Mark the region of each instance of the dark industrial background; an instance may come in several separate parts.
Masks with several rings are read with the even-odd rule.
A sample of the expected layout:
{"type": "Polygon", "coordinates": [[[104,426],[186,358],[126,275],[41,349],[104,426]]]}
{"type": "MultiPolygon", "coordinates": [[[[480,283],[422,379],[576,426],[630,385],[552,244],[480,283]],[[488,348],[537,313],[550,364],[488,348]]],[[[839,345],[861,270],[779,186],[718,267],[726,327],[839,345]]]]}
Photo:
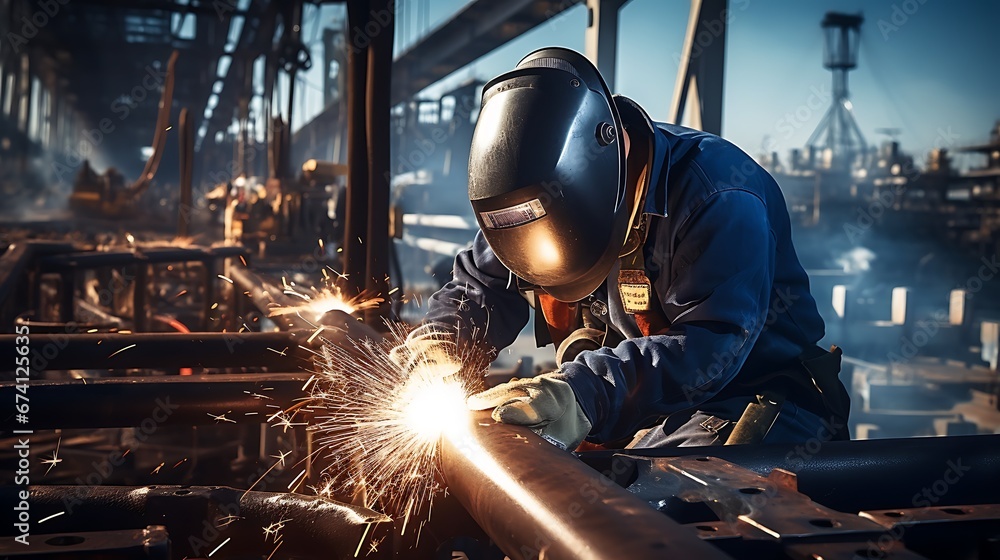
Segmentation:
{"type": "MultiPolygon", "coordinates": [[[[886,1],[863,6],[867,14],[836,5],[786,4],[817,41],[786,45],[813,69],[829,71],[817,95],[785,108],[749,151],[780,183],[793,221],[793,236],[828,328],[823,344],[844,348],[842,379],[852,394],[851,442],[834,442],[822,434],[799,446],[722,446],[704,449],[595,449],[570,456],[517,427],[472,428],[483,455],[443,444],[440,475],[450,492],[434,501],[433,515],[411,526],[355,494],[323,492],[329,473],[355,475],[351,461],[319,452],[309,422],[320,412],[301,405],[323,346],[385,335],[385,321],[418,321],[422,302],[450,277],[452,258],[471,241],[477,226],[466,196],[469,149],[485,76],[476,65],[524,39],[573,36],[612,84],[643,81],[622,71],[635,68],[634,44],[661,73],[666,59],[678,69],[655,117],[727,136],[733,92],[764,107],[768,87],[800,87],[799,70],[759,59],[758,84],[726,65],[755,48],[730,34],[742,19],[775,9],[744,1],[641,2],[644,14],[685,12],[661,37],[636,38],[624,15],[629,0],[350,0],[338,2],[255,0],[0,0],[0,365],[2,508],[14,521],[0,525],[0,553],[7,557],[177,558],[228,557],[572,558],[585,548],[592,558],[1000,558],[1000,383],[1000,256],[1000,91],[952,83],[937,105],[914,114],[890,92],[876,103],[904,115],[863,123],[851,88],[858,70],[889,55],[908,61],[904,72],[932,85],[940,68],[901,54],[890,39],[951,9],[1000,27],[1000,10],[994,2],[886,1]],[[31,332],[30,421],[17,419],[19,334],[31,332]],[[916,149],[896,122],[930,121],[935,116],[982,126],[974,132],[943,127],[916,149]],[[274,314],[333,293],[375,301],[363,307],[274,314]],[[16,542],[19,493],[30,478],[31,546],[16,542]],[[24,480],[16,445],[30,434],[31,456],[24,480]],[[800,147],[788,146],[791,128],[813,131],[800,147]]],[[[552,347],[537,349],[528,330],[492,365],[487,384],[554,368],[552,347]]],[[[999,44],[968,30],[960,64],[997,83],[999,44]]],[[[763,45],[784,40],[777,22],[763,45]]]]}

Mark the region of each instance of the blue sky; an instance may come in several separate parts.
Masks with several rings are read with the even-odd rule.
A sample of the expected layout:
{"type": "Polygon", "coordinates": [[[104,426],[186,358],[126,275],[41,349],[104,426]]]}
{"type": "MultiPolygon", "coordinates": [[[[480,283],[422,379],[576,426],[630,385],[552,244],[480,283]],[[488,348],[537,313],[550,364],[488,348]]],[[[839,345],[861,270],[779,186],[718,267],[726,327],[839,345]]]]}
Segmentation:
{"type": "MultiPolygon", "coordinates": [[[[985,141],[995,120],[1000,118],[1000,2],[993,0],[850,0],[730,0],[731,18],[727,46],[723,135],[753,155],[760,151],[765,137],[769,135],[783,156],[789,148],[802,146],[821,118],[823,111],[800,110],[819,95],[829,95],[830,73],[822,67],[822,36],[819,24],[826,10],[864,14],[859,67],[849,75],[854,111],[868,142],[879,142],[886,137],[875,132],[879,128],[899,128],[903,148],[922,159],[926,150],[946,142],[961,145],[985,141]]],[[[632,0],[621,10],[616,91],[636,99],[657,120],[667,120],[677,69],[674,54],[681,49],[690,4],[683,0],[632,0]]],[[[427,89],[430,95],[474,76],[486,79],[512,68],[523,55],[539,47],[556,45],[583,50],[586,8],[577,6],[427,89]]],[[[464,5],[467,0],[429,0],[431,29],[464,5]]],[[[402,8],[412,14],[419,0],[405,0],[402,8]]],[[[409,33],[411,41],[417,33],[414,27],[409,33]]]]}

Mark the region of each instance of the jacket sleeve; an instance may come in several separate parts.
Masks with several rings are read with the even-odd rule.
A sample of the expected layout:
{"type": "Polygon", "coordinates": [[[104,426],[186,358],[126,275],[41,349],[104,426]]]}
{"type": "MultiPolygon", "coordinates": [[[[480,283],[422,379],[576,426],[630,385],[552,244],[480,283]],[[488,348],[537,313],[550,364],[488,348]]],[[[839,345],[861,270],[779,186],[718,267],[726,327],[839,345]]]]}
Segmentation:
{"type": "Polygon", "coordinates": [[[486,346],[488,350],[499,350],[511,345],[528,320],[529,305],[517,290],[516,280],[494,254],[480,231],[475,236],[472,247],[459,253],[455,260],[452,280],[429,298],[427,314],[422,324],[448,328],[457,334],[460,342],[486,346]]]}
{"type": "Polygon", "coordinates": [[[740,370],[764,325],[774,273],[775,243],[762,199],[745,190],[724,190],[710,195],[676,228],[658,228],[653,254],[670,251],[666,287],[657,291],[671,328],[664,334],[625,340],[616,347],[581,353],[575,361],[562,366],[583,410],[593,425],[589,440],[608,441],[632,435],[641,426],[658,417],[699,405],[716,395],[740,370]]]}

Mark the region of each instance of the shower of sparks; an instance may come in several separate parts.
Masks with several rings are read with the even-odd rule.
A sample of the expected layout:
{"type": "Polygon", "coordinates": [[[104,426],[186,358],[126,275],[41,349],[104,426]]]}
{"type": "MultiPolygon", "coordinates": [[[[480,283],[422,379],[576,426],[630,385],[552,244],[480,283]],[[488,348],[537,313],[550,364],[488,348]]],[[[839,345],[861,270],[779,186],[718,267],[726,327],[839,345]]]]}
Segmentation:
{"type": "Polygon", "coordinates": [[[366,539],[369,531],[372,525],[373,524],[367,524],[365,530],[362,535],[361,539],[358,544],[358,546],[354,554],[354,557],[358,557],[362,546],[366,539]]]}
{"type": "Polygon", "coordinates": [[[269,317],[293,314],[304,314],[318,320],[327,312],[338,310],[349,314],[356,311],[376,307],[384,300],[380,298],[372,298],[365,294],[347,298],[339,288],[334,287],[315,291],[312,295],[302,293],[290,288],[284,290],[284,293],[302,299],[303,303],[295,305],[276,307],[269,310],[269,317]]]}
{"type": "Polygon", "coordinates": [[[124,351],[135,347],[138,345],[134,343],[132,344],[124,347],[114,352],[107,357],[109,358],[113,357],[118,354],[119,354],[124,351]]]}
{"type": "Polygon", "coordinates": [[[165,464],[165,462],[161,462],[150,474],[159,474],[159,473],[161,469],[165,464]]]}
{"type": "Polygon", "coordinates": [[[270,554],[267,558],[266,560],[271,560],[272,557],[278,549],[282,545],[284,541],[282,539],[282,541],[277,543],[277,544],[270,554]]]}
{"type": "Polygon", "coordinates": [[[307,472],[304,468],[288,485],[287,487],[290,491],[295,492],[293,488],[297,487],[297,483],[307,472]]]}
{"type": "Polygon", "coordinates": [[[308,344],[312,344],[312,343],[318,335],[322,333],[327,328],[324,326],[320,325],[306,341],[308,344]]]}
{"type": "Polygon", "coordinates": [[[276,458],[282,467],[286,466],[285,465],[285,460],[292,452],[292,450],[287,450],[289,451],[281,452],[279,450],[279,455],[271,455],[271,457],[276,458]]]}
{"type": "Polygon", "coordinates": [[[216,421],[216,423],[220,422],[224,422],[237,423],[233,420],[227,418],[225,413],[220,415],[215,415],[210,413],[206,413],[216,421]]]}
{"type": "Polygon", "coordinates": [[[280,538],[280,532],[288,521],[291,521],[290,517],[289,519],[283,519],[279,521],[262,528],[264,533],[264,542],[266,543],[270,536],[273,542],[277,543],[280,538]]]}
{"type": "Polygon", "coordinates": [[[287,433],[288,429],[297,426],[303,426],[308,424],[303,422],[299,423],[292,422],[293,415],[288,415],[283,411],[279,411],[279,413],[273,416],[268,419],[269,422],[275,419],[278,421],[270,427],[274,428],[282,427],[282,433],[287,433]]]}
{"type": "Polygon", "coordinates": [[[38,521],[39,524],[43,523],[54,518],[62,515],[66,513],[65,511],[62,511],[46,517],[38,521]]]}
{"type": "Polygon", "coordinates": [[[459,372],[435,370],[426,361],[409,370],[390,360],[389,351],[405,339],[405,333],[394,327],[383,343],[366,340],[325,346],[317,362],[322,371],[312,389],[316,440],[339,467],[323,490],[330,492],[367,495],[366,505],[407,520],[420,517],[429,511],[429,502],[442,490],[438,483],[438,442],[444,432],[464,428],[469,414],[465,401],[468,395],[481,387],[481,381],[488,364],[486,353],[469,350],[454,358],[463,366],[459,372]]]}
{"type": "Polygon", "coordinates": [[[221,279],[229,283],[230,284],[234,284],[233,280],[223,275],[219,274],[220,275],[217,275],[219,279],[221,279]]]}
{"type": "Polygon", "coordinates": [[[307,379],[301,390],[304,391],[316,380],[316,375],[314,374],[307,379]]]}
{"type": "Polygon", "coordinates": [[[61,443],[61,436],[57,442],[57,445],[54,451],[51,459],[42,459],[41,463],[50,465],[43,476],[47,475],[57,464],[64,461],[58,457],[59,450],[61,443]]]}
{"type": "Polygon", "coordinates": [[[231,540],[231,537],[227,537],[224,541],[209,553],[208,556],[210,557],[213,555],[226,544],[231,540]]]}
{"type": "Polygon", "coordinates": [[[244,519],[244,517],[233,515],[229,515],[219,519],[219,523],[217,524],[217,528],[223,528],[234,522],[238,520],[244,519]]]}

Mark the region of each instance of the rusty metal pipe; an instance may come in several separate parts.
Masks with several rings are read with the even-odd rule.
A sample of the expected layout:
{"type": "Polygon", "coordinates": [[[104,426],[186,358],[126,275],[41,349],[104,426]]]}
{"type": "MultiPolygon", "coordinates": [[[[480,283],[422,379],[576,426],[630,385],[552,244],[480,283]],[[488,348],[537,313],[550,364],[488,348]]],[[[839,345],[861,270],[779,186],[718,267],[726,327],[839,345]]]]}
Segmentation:
{"type": "Polygon", "coordinates": [[[485,531],[509,557],[516,559],[562,559],[651,558],[728,558],[720,550],[698,538],[695,532],[678,524],[578,460],[575,456],[558,449],[524,427],[496,424],[485,415],[476,414],[465,430],[459,429],[446,433],[441,442],[441,467],[450,490],[485,531]]]}

